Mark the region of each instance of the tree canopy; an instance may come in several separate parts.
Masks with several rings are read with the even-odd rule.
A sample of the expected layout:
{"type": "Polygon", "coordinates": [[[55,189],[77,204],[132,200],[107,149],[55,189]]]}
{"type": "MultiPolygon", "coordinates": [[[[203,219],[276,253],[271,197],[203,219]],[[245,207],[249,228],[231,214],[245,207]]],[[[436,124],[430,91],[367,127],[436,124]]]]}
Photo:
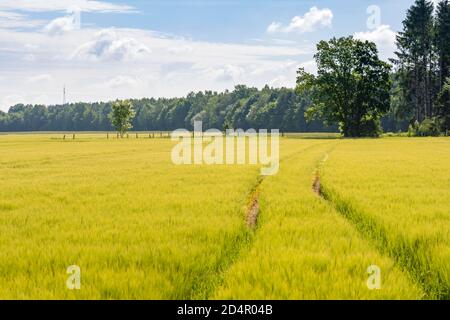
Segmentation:
{"type": "Polygon", "coordinates": [[[124,100],[122,101],[116,101],[112,106],[112,111],[110,115],[111,122],[120,136],[122,137],[128,130],[132,128],[131,122],[136,114],[133,108],[132,103],[128,100],[124,100]]]}
{"type": "Polygon", "coordinates": [[[390,106],[390,65],[378,59],[378,52],[375,44],[371,42],[356,40],[352,37],[334,38],[329,41],[321,41],[317,46],[317,53],[315,57],[318,68],[317,76],[306,73],[303,68],[298,71],[297,88],[298,95],[308,90],[312,92],[312,102],[307,112],[308,117],[322,119],[330,124],[338,124],[343,135],[347,137],[376,136],[380,133],[380,126],[379,122],[382,115],[388,111],[390,106]]]}
{"type": "Polygon", "coordinates": [[[448,130],[447,122],[448,114],[445,86],[446,80],[450,75],[450,4],[448,0],[443,0],[439,2],[436,9],[431,1],[423,0],[416,0],[409,9],[403,22],[403,29],[397,37],[397,58],[392,60],[396,67],[395,72],[395,79],[397,86],[392,97],[395,102],[395,115],[412,123],[432,122],[441,127],[441,130],[448,130]]]}
{"type": "MultiPolygon", "coordinates": [[[[233,91],[227,91],[220,93],[209,91],[190,93],[186,97],[176,98],[150,98],[130,100],[136,115],[131,122],[133,130],[144,131],[167,131],[184,128],[192,131],[194,120],[202,120],[204,129],[216,128],[221,129],[232,128],[279,129],[284,132],[310,132],[337,131],[336,127],[326,127],[320,121],[306,122],[304,114],[310,99],[309,95],[297,96],[293,89],[283,88],[276,89],[266,86],[260,90],[242,85],[237,85],[233,91]]],[[[64,105],[43,106],[24,105],[20,104],[10,108],[8,113],[0,114],[0,131],[109,131],[114,130],[109,117],[114,102],[99,103],[72,103],[64,105]]]]}

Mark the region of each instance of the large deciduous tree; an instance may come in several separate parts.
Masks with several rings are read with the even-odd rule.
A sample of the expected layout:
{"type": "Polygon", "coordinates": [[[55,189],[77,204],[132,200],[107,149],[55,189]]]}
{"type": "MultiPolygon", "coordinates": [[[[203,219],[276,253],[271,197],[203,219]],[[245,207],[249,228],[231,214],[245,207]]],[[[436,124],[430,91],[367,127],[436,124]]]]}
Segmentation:
{"type": "Polygon", "coordinates": [[[113,126],[114,126],[121,137],[130,129],[133,127],[131,123],[135,115],[135,111],[133,109],[132,103],[128,100],[124,100],[122,101],[116,101],[112,106],[112,111],[110,115],[111,122],[113,126]]]}
{"type": "Polygon", "coordinates": [[[318,44],[315,58],[318,69],[317,76],[307,73],[301,68],[298,73],[296,92],[301,95],[306,91],[312,91],[312,104],[307,111],[307,117],[311,119],[316,118],[324,120],[328,124],[338,124],[343,135],[347,137],[378,136],[381,130],[379,122],[381,116],[390,109],[390,65],[379,59],[376,45],[372,42],[356,40],[352,36],[328,41],[322,41],[318,44]]]}

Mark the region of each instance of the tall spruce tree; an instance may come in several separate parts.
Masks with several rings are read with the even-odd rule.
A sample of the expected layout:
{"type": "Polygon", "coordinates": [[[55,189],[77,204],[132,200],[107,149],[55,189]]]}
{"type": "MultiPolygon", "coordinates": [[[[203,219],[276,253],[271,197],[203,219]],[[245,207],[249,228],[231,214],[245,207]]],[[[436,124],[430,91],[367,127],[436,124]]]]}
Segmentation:
{"type": "Polygon", "coordinates": [[[442,131],[448,133],[450,129],[450,0],[443,0],[437,5],[436,24],[436,47],[438,58],[438,84],[439,92],[437,101],[436,112],[442,131]]]}
{"type": "Polygon", "coordinates": [[[441,91],[438,97],[438,105],[437,112],[441,129],[444,132],[448,135],[450,130],[450,77],[448,77],[446,82],[443,86],[441,91]]]}
{"type": "Polygon", "coordinates": [[[439,61],[438,68],[439,90],[442,90],[447,78],[450,77],[450,4],[449,0],[444,0],[439,3],[437,7],[436,22],[436,48],[439,61]]]}
{"type": "Polygon", "coordinates": [[[434,98],[437,93],[435,89],[435,69],[436,69],[434,45],[434,19],[433,15],[434,7],[432,2],[425,0],[416,0],[415,2],[407,12],[406,18],[403,22],[403,30],[397,37],[397,59],[392,61],[397,65],[400,78],[400,84],[403,90],[403,95],[405,99],[406,108],[411,108],[410,113],[414,120],[422,121],[427,118],[431,118],[434,112],[433,108],[434,98]]]}

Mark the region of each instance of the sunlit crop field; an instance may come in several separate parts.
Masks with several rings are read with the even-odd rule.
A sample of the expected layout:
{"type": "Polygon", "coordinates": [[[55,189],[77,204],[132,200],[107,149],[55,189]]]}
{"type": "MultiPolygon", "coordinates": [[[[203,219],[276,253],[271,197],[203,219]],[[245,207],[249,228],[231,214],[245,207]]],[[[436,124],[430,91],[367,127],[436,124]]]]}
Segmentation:
{"type": "Polygon", "coordinates": [[[423,139],[391,138],[374,140],[306,139],[287,137],[280,140],[281,163],[278,174],[262,178],[258,165],[174,165],[171,160],[171,151],[175,143],[169,139],[142,134],[119,140],[105,134],[79,134],[75,136],[49,133],[38,135],[0,135],[0,299],[448,299],[450,268],[450,138],[423,139]],[[77,265],[81,270],[81,287],[77,291],[67,288],[67,267],[77,265]],[[381,271],[381,288],[375,289],[368,287],[368,267],[376,265],[381,271]],[[259,204],[256,225],[249,225],[247,215],[254,200],[259,204]],[[321,193],[313,192],[313,181],[320,175],[321,193]]]}
{"type": "Polygon", "coordinates": [[[395,138],[379,140],[344,141],[331,153],[322,171],[322,183],[325,195],[334,202],[342,214],[350,221],[382,252],[391,257],[418,283],[422,286],[430,298],[450,299],[450,139],[401,139],[395,138]]]}

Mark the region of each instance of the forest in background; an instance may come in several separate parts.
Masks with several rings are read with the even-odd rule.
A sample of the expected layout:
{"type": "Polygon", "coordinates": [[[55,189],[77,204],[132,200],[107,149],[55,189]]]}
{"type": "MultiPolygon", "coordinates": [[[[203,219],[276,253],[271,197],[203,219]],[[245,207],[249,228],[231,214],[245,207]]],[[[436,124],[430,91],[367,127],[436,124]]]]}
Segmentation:
{"type": "MultiPolygon", "coordinates": [[[[209,91],[193,93],[181,98],[162,98],[156,99],[150,98],[131,100],[136,115],[132,122],[133,130],[140,131],[167,131],[181,128],[192,129],[194,121],[203,121],[203,129],[214,128],[218,129],[237,128],[246,129],[250,128],[279,129],[284,132],[337,132],[337,127],[326,127],[319,121],[307,122],[304,116],[305,111],[310,102],[308,96],[298,97],[294,90],[285,88],[277,89],[266,87],[260,90],[242,85],[237,85],[233,91],[220,93],[209,91]]],[[[98,103],[74,103],[52,106],[19,104],[10,108],[8,113],[0,113],[0,131],[7,132],[36,131],[109,131],[114,130],[109,117],[114,102],[98,103]]]]}

